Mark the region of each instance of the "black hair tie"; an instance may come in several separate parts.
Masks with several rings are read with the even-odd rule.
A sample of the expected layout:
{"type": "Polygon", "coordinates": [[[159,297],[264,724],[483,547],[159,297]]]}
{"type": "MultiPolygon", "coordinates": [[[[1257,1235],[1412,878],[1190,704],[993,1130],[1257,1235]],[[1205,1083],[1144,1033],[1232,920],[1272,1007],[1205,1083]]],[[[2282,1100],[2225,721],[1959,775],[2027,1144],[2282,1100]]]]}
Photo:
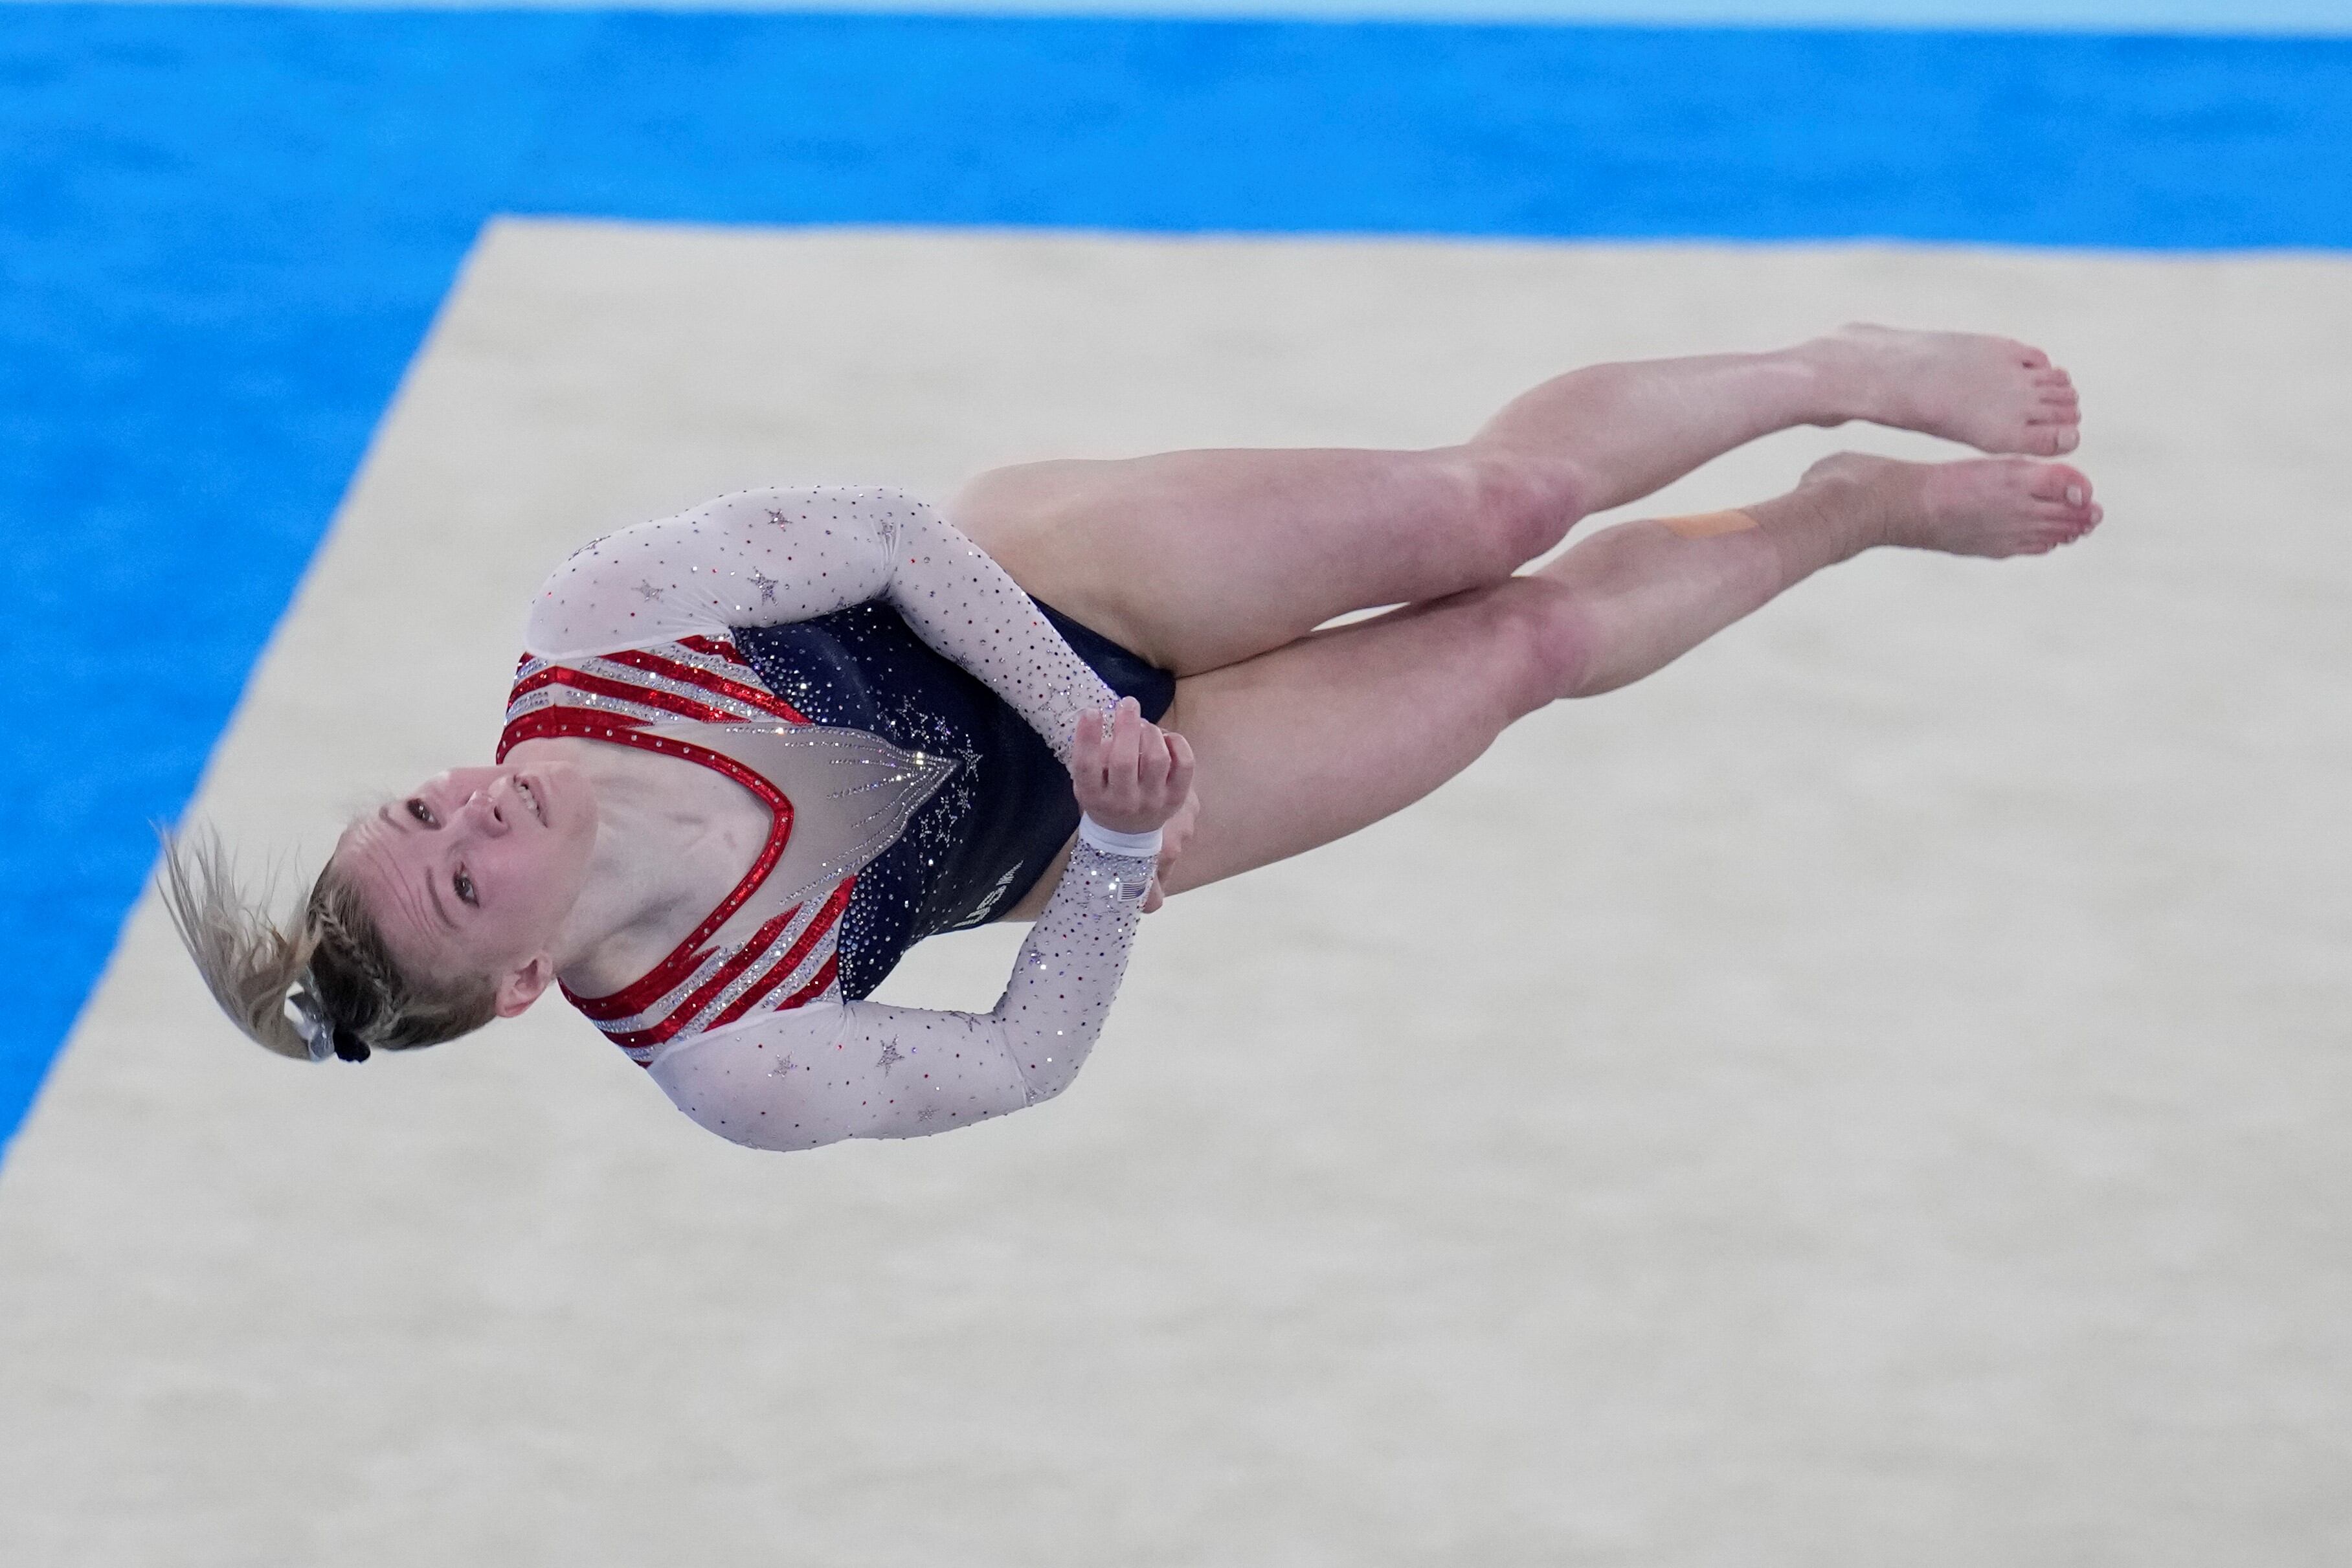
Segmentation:
{"type": "Polygon", "coordinates": [[[341,1060],[349,1062],[360,1062],[367,1060],[371,1054],[371,1048],[357,1034],[346,1026],[338,1024],[333,1029],[332,1043],[335,1055],[341,1060]]]}

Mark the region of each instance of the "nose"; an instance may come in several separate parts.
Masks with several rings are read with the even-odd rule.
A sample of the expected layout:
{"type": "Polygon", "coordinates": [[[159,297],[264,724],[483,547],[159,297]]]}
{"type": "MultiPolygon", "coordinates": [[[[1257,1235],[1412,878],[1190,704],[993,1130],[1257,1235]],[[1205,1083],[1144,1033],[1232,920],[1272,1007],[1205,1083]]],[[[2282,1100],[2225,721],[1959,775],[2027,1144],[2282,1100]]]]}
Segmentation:
{"type": "Polygon", "coordinates": [[[488,788],[478,788],[469,795],[461,809],[461,815],[479,832],[488,837],[499,837],[509,830],[504,806],[494,797],[495,784],[488,788]]]}

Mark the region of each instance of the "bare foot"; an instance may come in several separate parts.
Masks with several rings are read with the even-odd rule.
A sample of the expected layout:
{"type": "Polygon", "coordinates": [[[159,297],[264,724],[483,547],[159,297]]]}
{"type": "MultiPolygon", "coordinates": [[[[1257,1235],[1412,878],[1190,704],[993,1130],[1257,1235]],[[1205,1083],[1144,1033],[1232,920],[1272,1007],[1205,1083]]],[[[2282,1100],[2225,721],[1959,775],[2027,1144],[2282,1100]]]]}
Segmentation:
{"type": "Polygon", "coordinates": [[[1988,558],[2042,553],[2081,538],[2100,523],[2104,510],[2093,500],[2091,481],[2069,465],[2015,458],[1976,458],[1941,464],[1916,464],[1849,453],[1825,458],[1806,471],[1798,491],[1837,492],[1843,504],[1868,520],[1868,542],[1988,558]]]}
{"type": "Polygon", "coordinates": [[[2011,339],[1976,334],[1902,331],[1857,323],[1815,340],[1797,351],[1822,374],[1831,415],[1822,424],[1859,419],[1956,440],[1988,452],[2053,456],[2073,450],[2079,442],[2080,405],[2070,377],[2041,351],[2011,339]]]}

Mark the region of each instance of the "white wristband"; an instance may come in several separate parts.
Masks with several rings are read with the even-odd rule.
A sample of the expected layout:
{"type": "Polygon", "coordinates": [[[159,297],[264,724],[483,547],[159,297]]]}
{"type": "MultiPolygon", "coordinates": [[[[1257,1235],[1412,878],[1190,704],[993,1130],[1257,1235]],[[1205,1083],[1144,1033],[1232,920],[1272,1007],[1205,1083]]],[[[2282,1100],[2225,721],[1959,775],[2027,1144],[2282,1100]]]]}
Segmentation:
{"type": "Polygon", "coordinates": [[[1104,854],[1139,858],[1156,858],[1161,847],[1163,833],[1156,827],[1141,833],[1124,833],[1107,828],[1090,816],[1082,814],[1078,835],[1083,841],[1104,854]]]}

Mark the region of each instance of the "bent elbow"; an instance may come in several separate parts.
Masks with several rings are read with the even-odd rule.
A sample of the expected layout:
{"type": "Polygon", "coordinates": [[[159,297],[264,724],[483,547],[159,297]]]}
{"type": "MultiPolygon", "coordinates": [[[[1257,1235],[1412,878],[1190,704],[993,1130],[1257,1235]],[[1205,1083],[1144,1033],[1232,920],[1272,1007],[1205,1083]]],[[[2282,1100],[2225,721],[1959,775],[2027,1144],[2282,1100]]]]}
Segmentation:
{"type": "Polygon", "coordinates": [[[1026,1104],[1034,1106],[1057,1097],[1070,1085],[1087,1058],[1093,1041],[1055,1034],[1030,1043],[1025,1049],[1015,1048],[1015,1062],[1026,1090],[1026,1104]]]}

